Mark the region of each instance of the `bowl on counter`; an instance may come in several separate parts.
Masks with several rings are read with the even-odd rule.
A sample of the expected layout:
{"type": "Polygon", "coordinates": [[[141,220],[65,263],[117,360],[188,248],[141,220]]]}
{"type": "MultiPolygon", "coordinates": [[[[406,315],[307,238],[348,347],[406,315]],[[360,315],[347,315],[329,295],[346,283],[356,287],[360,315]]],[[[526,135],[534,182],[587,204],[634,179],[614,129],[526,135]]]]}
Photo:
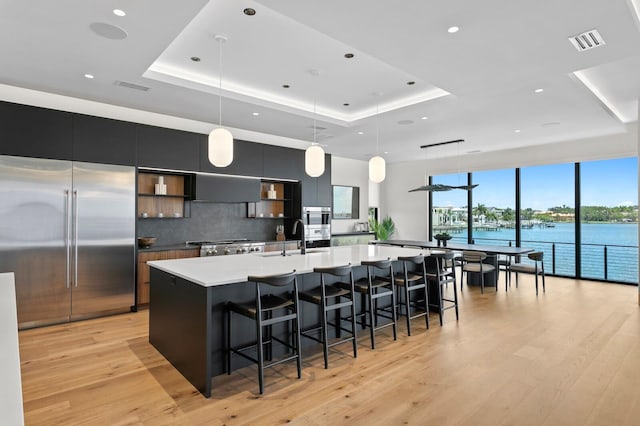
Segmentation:
{"type": "Polygon", "coordinates": [[[156,237],[137,237],[138,245],[141,248],[148,248],[152,246],[157,241],[156,237]]]}

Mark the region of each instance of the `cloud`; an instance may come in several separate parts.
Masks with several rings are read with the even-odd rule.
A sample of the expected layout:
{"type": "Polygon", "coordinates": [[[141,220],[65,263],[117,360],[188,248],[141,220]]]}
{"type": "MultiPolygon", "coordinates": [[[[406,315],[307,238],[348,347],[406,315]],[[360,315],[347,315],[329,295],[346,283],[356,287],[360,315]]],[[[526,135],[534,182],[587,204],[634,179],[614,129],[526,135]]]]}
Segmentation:
{"type": "Polygon", "coordinates": [[[619,206],[636,206],[637,204],[636,202],[630,201],[624,201],[620,203],[619,206]]]}

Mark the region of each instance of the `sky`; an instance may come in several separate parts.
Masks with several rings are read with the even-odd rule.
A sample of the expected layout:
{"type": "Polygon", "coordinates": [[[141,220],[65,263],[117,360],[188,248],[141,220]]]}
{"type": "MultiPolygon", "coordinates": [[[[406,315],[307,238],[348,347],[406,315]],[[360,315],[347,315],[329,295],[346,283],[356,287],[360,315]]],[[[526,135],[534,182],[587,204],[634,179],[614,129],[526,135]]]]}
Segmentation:
{"type": "MultiPolygon", "coordinates": [[[[615,206],[638,204],[638,162],[636,157],[620,159],[586,162],[581,163],[581,205],[615,206]]],[[[535,210],[546,210],[552,207],[565,205],[574,208],[574,171],[576,166],[572,163],[521,168],[522,208],[531,208],[535,210]]],[[[486,206],[502,208],[508,207],[515,208],[515,169],[510,169],[477,172],[473,173],[473,184],[480,184],[473,191],[473,207],[480,203],[486,206]]],[[[467,206],[467,192],[462,190],[453,190],[446,192],[433,192],[433,201],[435,206],[467,206]]],[[[466,185],[466,173],[448,175],[434,176],[433,183],[455,185],[466,185]]]]}

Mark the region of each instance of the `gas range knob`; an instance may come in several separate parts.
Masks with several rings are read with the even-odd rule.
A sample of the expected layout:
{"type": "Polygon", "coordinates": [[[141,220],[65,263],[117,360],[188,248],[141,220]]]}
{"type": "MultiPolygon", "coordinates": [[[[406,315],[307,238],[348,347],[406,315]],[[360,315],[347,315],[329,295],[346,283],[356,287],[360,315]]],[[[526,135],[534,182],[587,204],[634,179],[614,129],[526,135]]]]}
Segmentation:
{"type": "Polygon", "coordinates": [[[242,248],[241,252],[243,253],[247,253],[248,252],[247,248],[242,248]]]}
{"type": "Polygon", "coordinates": [[[243,253],[243,249],[239,248],[236,249],[236,254],[240,254],[243,253]]]}
{"type": "Polygon", "coordinates": [[[229,255],[230,254],[230,250],[229,248],[225,248],[224,253],[225,255],[229,255]]]}
{"type": "Polygon", "coordinates": [[[217,255],[218,253],[217,249],[213,249],[212,251],[212,255],[217,255]]]}
{"type": "Polygon", "coordinates": [[[214,255],[214,251],[211,249],[207,249],[206,251],[206,255],[209,256],[210,256],[214,255]]]}

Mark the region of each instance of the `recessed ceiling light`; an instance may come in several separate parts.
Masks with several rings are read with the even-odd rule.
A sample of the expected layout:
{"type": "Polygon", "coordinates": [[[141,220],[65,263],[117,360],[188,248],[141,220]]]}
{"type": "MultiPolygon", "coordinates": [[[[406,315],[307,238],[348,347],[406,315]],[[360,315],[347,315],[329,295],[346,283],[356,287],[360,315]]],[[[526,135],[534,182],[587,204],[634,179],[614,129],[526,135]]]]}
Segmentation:
{"type": "Polygon", "coordinates": [[[447,31],[450,33],[455,33],[459,31],[459,27],[455,26],[451,26],[453,27],[449,27],[447,31]]]}
{"type": "Polygon", "coordinates": [[[344,54],[344,57],[348,59],[350,59],[354,57],[354,54],[352,53],[348,53],[344,54]]]}
{"type": "Polygon", "coordinates": [[[120,9],[114,9],[113,12],[113,14],[117,16],[122,17],[126,16],[126,12],[120,9]]]}
{"type": "Polygon", "coordinates": [[[94,77],[94,75],[90,74],[86,73],[88,74],[84,74],[84,77],[88,79],[93,79],[94,77]]]}
{"type": "Polygon", "coordinates": [[[196,56],[192,56],[190,59],[195,62],[200,62],[201,60],[201,58],[196,56]]]}
{"type": "Polygon", "coordinates": [[[282,87],[286,89],[290,88],[290,85],[286,84],[282,85],[282,87]]]}
{"type": "Polygon", "coordinates": [[[414,85],[415,83],[415,81],[409,81],[405,84],[410,85],[414,85]]]}
{"type": "Polygon", "coordinates": [[[256,13],[255,9],[251,8],[245,8],[243,11],[244,14],[248,16],[254,16],[256,13]]]}
{"type": "Polygon", "coordinates": [[[423,116],[422,115],[421,120],[426,120],[429,118],[427,116],[423,116]]]}
{"type": "Polygon", "coordinates": [[[358,131],[357,133],[358,135],[362,135],[365,133],[362,131],[358,131]]]}
{"type": "Polygon", "coordinates": [[[540,88],[536,89],[535,88],[535,93],[540,93],[544,91],[544,89],[540,88]]]}
{"type": "Polygon", "coordinates": [[[521,131],[520,129],[517,129],[513,132],[518,133],[522,132],[521,131]]]}
{"type": "Polygon", "coordinates": [[[253,112],[252,115],[254,116],[258,116],[261,114],[258,112],[253,112]]]}
{"type": "Polygon", "coordinates": [[[388,151],[384,151],[383,154],[388,154],[388,151]]]}

